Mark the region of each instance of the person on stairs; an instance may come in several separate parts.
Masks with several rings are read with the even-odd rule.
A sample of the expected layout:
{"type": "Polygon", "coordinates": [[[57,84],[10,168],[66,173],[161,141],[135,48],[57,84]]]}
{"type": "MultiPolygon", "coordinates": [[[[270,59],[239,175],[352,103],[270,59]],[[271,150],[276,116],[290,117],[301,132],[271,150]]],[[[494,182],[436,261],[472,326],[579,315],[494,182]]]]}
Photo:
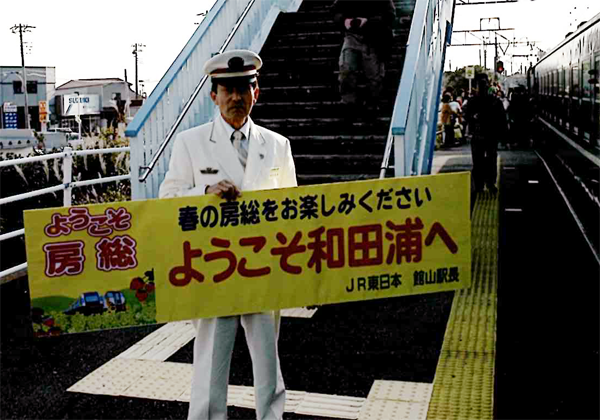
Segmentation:
{"type": "Polygon", "coordinates": [[[334,16],[334,21],[338,24],[344,35],[344,39],[339,59],[339,89],[341,97],[341,102],[344,106],[346,115],[356,115],[361,104],[357,94],[358,75],[361,70],[366,77],[368,85],[368,95],[366,99],[367,111],[372,114],[377,114],[379,107],[385,74],[385,64],[391,53],[393,41],[393,23],[396,15],[393,0],[336,0],[333,4],[331,9],[334,16]]]}

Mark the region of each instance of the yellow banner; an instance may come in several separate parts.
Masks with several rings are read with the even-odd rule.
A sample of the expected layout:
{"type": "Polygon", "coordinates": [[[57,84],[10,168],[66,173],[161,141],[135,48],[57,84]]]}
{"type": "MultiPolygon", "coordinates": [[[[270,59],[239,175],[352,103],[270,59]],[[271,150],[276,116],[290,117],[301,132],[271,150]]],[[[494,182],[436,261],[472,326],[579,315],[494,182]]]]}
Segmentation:
{"type": "Polygon", "coordinates": [[[26,242],[34,325],[37,335],[54,334],[206,317],[223,316],[313,305],[373,299],[453,290],[471,285],[470,173],[451,174],[320,185],[276,190],[245,192],[237,201],[227,201],[212,195],[206,196],[116,203],[25,211],[26,242]]]}

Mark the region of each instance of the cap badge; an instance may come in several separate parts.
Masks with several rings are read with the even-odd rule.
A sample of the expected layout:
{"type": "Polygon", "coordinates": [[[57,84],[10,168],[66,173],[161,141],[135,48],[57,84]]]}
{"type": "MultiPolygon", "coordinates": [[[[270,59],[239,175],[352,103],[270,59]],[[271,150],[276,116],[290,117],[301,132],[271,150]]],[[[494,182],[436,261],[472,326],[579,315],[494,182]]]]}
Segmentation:
{"type": "Polygon", "coordinates": [[[236,56],[237,57],[232,57],[228,62],[228,66],[230,71],[235,72],[243,71],[244,69],[244,60],[242,57],[236,56]]]}

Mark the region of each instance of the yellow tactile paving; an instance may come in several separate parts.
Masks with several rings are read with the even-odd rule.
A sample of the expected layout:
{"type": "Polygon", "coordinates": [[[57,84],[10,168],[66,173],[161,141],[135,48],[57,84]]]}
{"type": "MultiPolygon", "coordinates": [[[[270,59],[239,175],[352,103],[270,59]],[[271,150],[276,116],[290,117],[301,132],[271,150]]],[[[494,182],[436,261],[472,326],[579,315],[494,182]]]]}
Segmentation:
{"type": "Polygon", "coordinates": [[[485,192],[477,197],[472,217],[472,285],[470,289],[456,291],[435,376],[432,395],[427,419],[493,419],[493,392],[495,365],[497,298],[499,195],[485,192]]]}

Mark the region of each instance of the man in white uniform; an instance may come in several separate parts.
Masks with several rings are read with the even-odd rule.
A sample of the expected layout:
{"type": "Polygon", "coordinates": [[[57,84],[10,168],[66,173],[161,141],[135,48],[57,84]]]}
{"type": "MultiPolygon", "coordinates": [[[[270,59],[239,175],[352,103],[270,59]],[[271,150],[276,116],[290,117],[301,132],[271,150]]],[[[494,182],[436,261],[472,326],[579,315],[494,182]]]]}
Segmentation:
{"type": "MultiPolygon", "coordinates": [[[[263,63],[258,54],[245,50],[234,50],[215,56],[206,62],[204,70],[212,79],[211,98],[221,111],[214,121],[178,134],[173,147],[169,168],[159,192],[159,198],[212,194],[229,199],[236,199],[244,191],[292,187],[297,185],[294,163],[288,138],[254,124],[249,115],[260,94],[256,76],[263,63]]],[[[256,314],[195,320],[197,332],[194,347],[194,370],[188,419],[227,419],[227,390],[231,358],[237,330],[240,322],[244,329],[253,364],[257,419],[281,419],[284,411],[285,389],[279,361],[277,343],[280,317],[278,313],[269,312],[256,314]]]]}

